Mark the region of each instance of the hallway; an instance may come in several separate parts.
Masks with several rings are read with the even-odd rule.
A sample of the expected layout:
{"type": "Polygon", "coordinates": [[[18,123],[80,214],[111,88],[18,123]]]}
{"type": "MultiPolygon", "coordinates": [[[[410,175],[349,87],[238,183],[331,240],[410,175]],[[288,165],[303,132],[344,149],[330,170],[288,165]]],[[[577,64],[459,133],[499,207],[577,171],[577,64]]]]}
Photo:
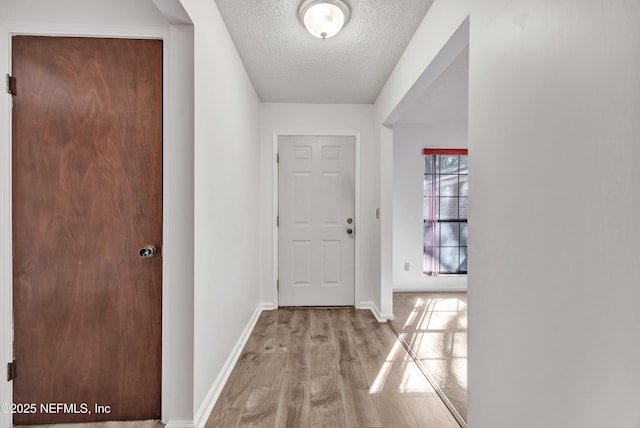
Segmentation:
{"type": "Polygon", "coordinates": [[[386,324],[377,322],[369,311],[349,308],[329,309],[302,309],[282,308],[275,311],[266,311],[262,313],[206,425],[207,428],[224,427],[420,427],[446,428],[459,427],[386,324]]]}

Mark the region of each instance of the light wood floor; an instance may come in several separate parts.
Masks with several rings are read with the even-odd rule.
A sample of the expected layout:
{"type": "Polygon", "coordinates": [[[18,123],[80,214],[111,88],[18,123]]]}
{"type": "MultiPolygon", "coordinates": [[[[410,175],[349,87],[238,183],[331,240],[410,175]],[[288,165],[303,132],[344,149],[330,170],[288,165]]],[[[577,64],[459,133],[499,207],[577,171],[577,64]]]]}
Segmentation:
{"type": "Polygon", "coordinates": [[[385,427],[446,428],[458,426],[386,324],[377,322],[369,311],[346,308],[334,309],[292,309],[286,308],[262,313],[205,427],[289,427],[294,428],[317,427],[385,427]]]}
{"type": "Polygon", "coordinates": [[[429,293],[423,292],[399,293],[395,291],[393,308],[395,317],[394,324],[428,373],[463,419],[467,417],[467,292],[429,293]]]}

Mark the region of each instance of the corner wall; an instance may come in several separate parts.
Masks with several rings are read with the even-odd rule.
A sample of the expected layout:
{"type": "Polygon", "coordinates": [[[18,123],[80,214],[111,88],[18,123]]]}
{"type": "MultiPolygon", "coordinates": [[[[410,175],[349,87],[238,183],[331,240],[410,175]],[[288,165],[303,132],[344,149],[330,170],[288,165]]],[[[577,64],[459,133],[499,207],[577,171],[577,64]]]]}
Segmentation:
{"type": "Polygon", "coordinates": [[[473,183],[469,204],[469,304],[469,409],[470,427],[616,427],[635,428],[640,426],[640,309],[640,245],[640,167],[640,80],[637,75],[640,68],[640,2],[635,0],[605,1],[488,0],[471,4],[469,123],[469,162],[473,183]]]}
{"type": "Polygon", "coordinates": [[[259,117],[259,101],[216,5],[214,1],[182,0],[182,4],[194,23],[195,90],[194,123],[195,130],[194,169],[195,216],[194,223],[194,387],[193,413],[196,426],[203,426],[241,348],[243,334],[259,310],[258,243],[259,159],[260,153],[258,127],[259,117]]]}
{"type": "Polygon", "coordinates": [[[163,359],[162,418],[169,428],[190,425],[193,418],[193,351],[194,263],[194,132],[193,125],[194,69],[194,52],[193,25],[171,25],[168,42],[171,54],[171,59],[165,79],[169,81],[167,114],[170,120],[165,120],[164,169],[163,191],[165,202],[163,236],[163,359]]]}
{"type": "MultiPolygon", "coordinates": [[[[559,428],[640,427],[640,337],[636,328],[640,323],[639,223],[640,145],[640,81],[637,76],[640,65],[640,3],[634,0],[604,1],[489,0],[481,2],[436,0],[376,103],[380,124],[393,111],[466,15],[470,15],[469,162],[472,181],[469,204],[469,345],[468,374],[469,426],[476,428],[544,427],[559,428]]],[[[392,204],[392,195],[383,189],[393,183],[392,162],[382,153],[383,207],[392,204]]],[[[385,152],[394,139],[388,129],[381,127],[380,146],[385,152]]],[[[392,225],[383,222],[383,254],[387,254],[392,225]]]]}
{"type": "Polygon", "coordinates": [[[394,132],[389,128],[441,73],[468,44],[468,27],[465,21],[469,16],[468,0],[436,0],[433,4],[415,33],[377,98],[375,103],[376,115],[376,138],[380,149],[379,189],[381,197],[380,274],[379,289],[375,292],[379,306],[383,312],[391,314],[393,310],[392,305],[394,263],[393,259],[394,189],[394,132]],[[443,49],[452,38],[456,39],[453,47],[443,54],[443,49]],[[417,91],[410,91],[416,86],[420,86],[417,91]]]}

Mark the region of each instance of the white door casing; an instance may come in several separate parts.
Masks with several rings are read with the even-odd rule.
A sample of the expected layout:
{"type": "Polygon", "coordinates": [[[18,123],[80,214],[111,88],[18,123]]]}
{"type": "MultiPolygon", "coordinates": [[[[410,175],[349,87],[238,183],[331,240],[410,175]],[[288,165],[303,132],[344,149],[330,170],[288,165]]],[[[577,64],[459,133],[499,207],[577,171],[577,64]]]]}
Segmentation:
{"type": "Polygon", "coordinates": [[[355,136],[290,136],[282,135],[278,137],[279,154],[278,205],[279,217],[278,240],[279,306],[328,306],[355,305],[355,237],[356,233],[355,214],[355,136]]]}

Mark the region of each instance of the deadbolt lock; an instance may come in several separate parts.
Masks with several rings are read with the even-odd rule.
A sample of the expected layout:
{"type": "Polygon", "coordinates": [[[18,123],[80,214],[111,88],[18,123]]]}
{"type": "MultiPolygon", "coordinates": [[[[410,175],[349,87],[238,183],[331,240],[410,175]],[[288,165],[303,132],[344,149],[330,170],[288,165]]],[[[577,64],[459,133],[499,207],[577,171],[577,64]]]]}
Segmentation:
{"type": "Polygon", "coordinates": [[[353,219],[352,218],[348,218],[347,221],[348,224],[352,224],[353,223],[353,219]]]}

